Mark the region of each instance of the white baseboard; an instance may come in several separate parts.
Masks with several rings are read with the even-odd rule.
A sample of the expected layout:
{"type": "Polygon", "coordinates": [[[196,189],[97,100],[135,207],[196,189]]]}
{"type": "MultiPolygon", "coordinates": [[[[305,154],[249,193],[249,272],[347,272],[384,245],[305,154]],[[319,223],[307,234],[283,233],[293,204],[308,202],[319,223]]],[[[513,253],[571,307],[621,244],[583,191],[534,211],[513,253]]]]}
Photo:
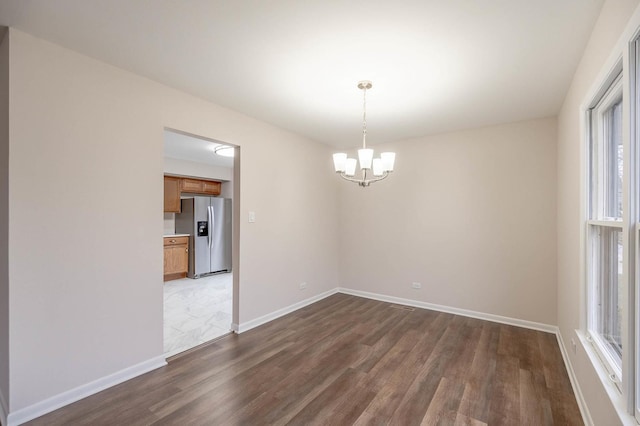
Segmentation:
{"type": "Polygon", "coordinates": [[[238,333],[242,333],[269,322],[297,310],[323,299],[337,293],[339,288],[335,288],[312,297],[288,306],[268,314],[240,324],[233,324],[231,328],[238,333]]]}
{"type": "Polygon", "coordinates": [[[586,426],[593,426],[594,424],[587,406],[586,401],[580,387],[576,376],[569,358],[568,353],[561,334],[559,328],[556,327],[556,335],[565,366],[573,389],[574,394],[576,397],[577,403],[584,422],[586,426]]]}
{"type": "Polygon", "coordinates": [[[339,287],[337,292],[387,302],[427,309],[459,315],[489,321],[531,329],[556,334],[557,327],[551,325],[530,321],[480,312],[434,304],[425,302],[368,292],[339,287]]]}
{"type": "MultiPolygon", "coordinates": [[[[309,305],[337,293],[341,293],[376,300],[427,309],[521,327],[547,332],[554,333],[558,338],[561,351],[584,420],[587,425],[593,424],[571,366],[566,355],[566,351],[557,327],[541,323],[474,311],[374,293],[339,287],[309,298],[255,319],[239,324],[232,324],[232,330],[237,333],[242,333],[264,324],[309,305]]],[[[133,366],[129,367],[110,375],[47,399],[9,414],[0,393],[0,418],[4,421],[3,426],[16,426],[67,405],[150,371],[166,365],[165,356],[160,356],[133,366]]]]}
{"type": "Polygon", "coordinates": [[[269,322],[287,314],[337,293],[341,293],[380,301],[393,303],[444,312],[484,320],[557,334],[557,327],[555,326],[541,323],[469,310],[396,297],[375,293],[338,287],[260,317],[241,324],[232,324],[232,330],[238,333],[244,332],[269,322]]]}
{"type": "Polygon", "coordinates": [[[111,387],[160,367],[167,365],[164,356],[159,356],[119,371],[86,384],[54,396],[32,405],[13,412],[8,413],[6,426],[16,426],[41,416],[45,414],[111,387]]]}
{"type": "Polygon", "coordinates": [[[427,309],[459,315],[531,329],[555,334],[557,339],[563,360],[568,373],[569,377],[579,409],[585,425],[590,426],[594,425],[585,400],[579,385],[574,371],[569,359],[568,354],[558,327],[546,324],[474,311],[434,304],[418,301],[345,288],[338,288],[338,292],[351,295],[387,302],[427,309]]]}

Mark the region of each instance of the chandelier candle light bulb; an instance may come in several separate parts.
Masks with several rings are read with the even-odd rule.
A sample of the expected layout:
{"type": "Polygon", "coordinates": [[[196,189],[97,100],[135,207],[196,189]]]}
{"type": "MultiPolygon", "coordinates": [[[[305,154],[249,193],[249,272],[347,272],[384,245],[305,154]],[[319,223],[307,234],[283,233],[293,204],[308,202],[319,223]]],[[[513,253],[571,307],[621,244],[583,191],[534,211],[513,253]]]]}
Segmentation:
{"type": "Polygon", "coordinates": [[[395,159],[395,153],[393,152],[385,152],[381,153],[381,158],[383,170],[389,171],[389,172],[393,171],[395,159]]]}
{"type": "Polygon", "coordinates": [[[366,149],[362,148],[364,149],[359,149],[358,152],[359,161],[361,169],[370,169],[372,164],[373,156],[373,149],[366,149]]]}
{"type": "Polygon", "coordinates": [[[333,154],[334,167],[337,173],[338,172],[344,172],[345,170],[346,165],[347,155],[346,153],[337,153],[333,154]]]}
{"type": "Polygon", "coordinates": [[[364,91],[363,100],[363,135],[362,148],[358,150],[358,161],[354,158],[348,158],[346,153],[337,153],[333,154],[334,169],[344,179],[356,183],[362,187],[367,187],[372,183],[384,179],[393,171],[395,159],[395,152],[383,152],[380,158],[373,158],[374,154],[374,150],[366,147],[366,91],[372,87],[371,81],[364,80],[358,83],[358,88],[364,91]],[[361,172],[361,178],[355,178],[356,166],[359,161],[361,172]]]}
{"type": "Polygon", "coordinates": [[[383,160],[379,158],[375,158],[377,159],[373,159],[373,175],[376,176],[382,176],[383,174],[383,160]]]}
{"type": "Polygon", "coordinates": [[[357,160],[353,158],[347,158],[346,160],[346,164],[344,174],[348,176],[354,176],[355,174],[356,167],[357,163],[357,160]]]}

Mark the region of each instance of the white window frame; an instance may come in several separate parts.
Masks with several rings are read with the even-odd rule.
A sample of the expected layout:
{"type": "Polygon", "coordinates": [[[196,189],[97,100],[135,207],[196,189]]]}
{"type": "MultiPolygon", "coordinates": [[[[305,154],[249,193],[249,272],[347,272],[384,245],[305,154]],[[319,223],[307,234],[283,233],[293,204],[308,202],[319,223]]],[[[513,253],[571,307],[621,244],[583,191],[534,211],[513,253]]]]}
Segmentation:
{"type": "MultiPolygon", "coordinates": [[[[625,182],[628,169],[624,163],[622,185],[623,217],[606,217],[603,195],[605,189],[603,181],[594,174],[603,172],[606,158],[604,139],[606,129],[604,125],[603,113],[620,100],[623,99],[623,129],[625,124],[624,118],[626,109],[625,96],[623,96],[623,84],[622,61],[619,61],[609,75],[592,101],[587,111],[588,158],[587,189],[586,252],[587,280],[587,319],[586,330],[587,338],[607,372],[609,379],[613,382],[620,393],[624,393],[625,385],[628,381],[624,375],[628,369],[624,367],[628,357],[629,342],[626,337],[627,329],[625,322],[628,298],[626,294],[622,296],[623,316],[621,320],[621,338],[623,350],[620,363],[612,356],[605,340],[596,330],[597,312],[596,302],[598,293],[599,271],[595,261],[598,249],[595,245],[598,239],[596,235],[599,231],[608,228],[621,233],[623,242],[623,272],[618,278],[618,289],[628,289],[625,259],[628,245],[624,243],[628,234],[624,218],[627,213],[628,198],[625,193],[625,182]],[[595,162],[599,165],[594,167],[595,162]]],[[[628,144],[625,144],[623,130],[623,152],[626,156],[628,144]]]]}
{"type": "Polygon", "coordinates": [[[628,205],[629,214],[628,227],[629,234],[627,240],[629,265],[628,272],[630,278],[629,293],[630,299],[628,304],[630,311],[626,322],[629,324],[628,337],[634,341],[633,362],[628,363],[633,370],[630,374],[633,379],[633,385],[627,386],[627,403],[637,422],[640,423],[640,339],[635,333],[640,330],[640,292],[637,288],[640,284],[640,226],[640,183],[637,179],[640,179],[640,129],[640,29],[636,31],[629,44],[627,64],[629,69],[628,88],[629,102],[627,102],[628,114],[623,114],[623,120],[629,116],[628,126],[629,132],[628,142],[624,149],[628,149],[624,166],[628,172],[627,185],[624,189],[627,194],[631,194],[631,199],[628,205]]]}

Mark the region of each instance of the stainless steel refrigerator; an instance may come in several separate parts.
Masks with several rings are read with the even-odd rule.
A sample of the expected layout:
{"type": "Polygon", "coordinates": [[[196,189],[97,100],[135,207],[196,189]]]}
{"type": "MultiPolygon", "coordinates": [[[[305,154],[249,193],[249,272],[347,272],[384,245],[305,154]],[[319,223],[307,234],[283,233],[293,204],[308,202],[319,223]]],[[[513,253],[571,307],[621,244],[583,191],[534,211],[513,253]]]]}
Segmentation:
{"type": "Polygon", "coordinates": [[[191,234],[189,245],[190,250],[188,271],[187,276],[191,278],[197,278],[204,275],[220,272],[230,272],[232,267],[231,245],[232,237],[232,206],[231,199],[212,197],[195,197],[181,200],[181,213],[175,214],[175,221],[176,233],[191,234]]]}

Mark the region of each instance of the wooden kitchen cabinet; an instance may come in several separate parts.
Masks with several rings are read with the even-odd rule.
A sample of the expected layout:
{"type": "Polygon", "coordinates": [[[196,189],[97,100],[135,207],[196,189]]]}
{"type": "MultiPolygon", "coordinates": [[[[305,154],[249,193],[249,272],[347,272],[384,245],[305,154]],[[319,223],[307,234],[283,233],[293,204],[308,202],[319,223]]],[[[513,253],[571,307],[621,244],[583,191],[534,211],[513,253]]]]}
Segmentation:
{"type": "Polygon", "coordinates": [[[203,193],[209,195],[217,196],[220,195],[221,191],[221,183],[216,181],[203,181],[203,193]]]}
{"type": "Polygon", "coordinates": [[[181,178],[181,191],[189,193],[198,193],[202,192],[203,187],[202,180],[186,178],[181,178]]]}
{"type": "Polygon", "coordinates": [[[182,178],[181,183],[181,191],[185,193],[199,194],[206,195],[216,196],[220,194],[221,190],[221,183],[216,181],[209,181],[200,179],[186,178],[182,178]]]}
{"type": "Polygon", "coordinates": [[[221,182],[217,181],[213,181],[191,178],[185,178],[170,176],[164,176],[164,213],[181,213],[181,203],[180,199],[181,193],[185,193],[202,195],[217,196],[221,194],[221,182]]]}
{"type": "Polygon", "coordinates": [[[181,191],[181,178],[174,177],[168,176],[164,176],[164,213],[180,213],[181,209],[180,195],[181,191]]]}
{"type": "Polygon", "coordinates": [[[178,237],[164,237],[164,281],[167,281],[186,277],[188,270],[188,250],[189,236],[182,236],[178,237]]]}

